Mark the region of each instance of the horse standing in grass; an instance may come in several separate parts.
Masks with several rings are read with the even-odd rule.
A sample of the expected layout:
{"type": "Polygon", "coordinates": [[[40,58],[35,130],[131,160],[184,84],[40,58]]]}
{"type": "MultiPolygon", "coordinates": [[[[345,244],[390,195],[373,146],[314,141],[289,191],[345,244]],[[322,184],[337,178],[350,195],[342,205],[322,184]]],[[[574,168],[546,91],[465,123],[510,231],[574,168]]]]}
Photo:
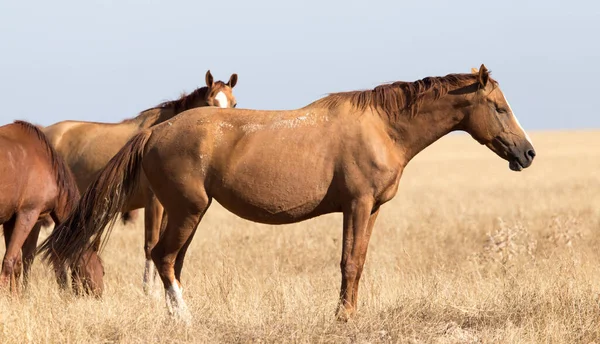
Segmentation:
{"type": "Polygon", "coordinates": [[[536,151],[516,119],[498,84],[483,65],[477,72],[425,78],[414,82],[397,82],[376,87],[372,90],[334,93],[295,111],[269,111],[238,109],[195,109],[134,136],[109,163],[82,197],[76,212],[42,244],[42,252],[56,252],[50,259],[59,264],[76,260],[90,245],[100,245],[105,229],[123,206],[137,197],[139,190],[149,184],[168,214],[168,224],[151,254],[164,285],[169,310],[186,320],[190,315],[182,296],[181,273],[186,251],[203,216],[214,198],[231,212],[248,220],[268,224],[290,224],[334,212],[343,213],[340,303],[336,314],[345,321],[355,313],[360,280],[371,234],[382,205],[394,198],[404,168],[415,155],[443,136],[454,130],[463,130],[508,162],[511,170],[519,171],[531,165],[536,151]]]}
{"type": "MultiPolygon", "coordinates": [[[[205,76],[206,86],[197,89],[188,95],[184,95],[178,100],[165,102],[142,112],[134,118],[125,120],[119,123],[103,123],[76,121],[62,121],[42,129],[54,147],[65,160],[73,173],[82,194],[106,164],[126,143],[135,134],[150,127],[168,120],[186,110],[198,107],[211,106],[225,108],[237,106],[232,91],[238,80],[237,74],[232,74],[228,82],[215,81],[209,69],[205,76]]],[[[146,256],[146,262],[143,281],[144,291],[148,293],[154,279],[154,265],[151,260],[150,252],[158,240],[163,209],[150,190],[147,190],[144,201],[137,206],[122,210],[124,222],[135,219],[131,214],[134,209],[145,208],[145,235],[144,248],[146,256]]]]}
{"type": "MultiPolygon", "coordinates": [[[[23,285],[28,286],[30,268],[34,260],[40,226],[34,226],[49,216],[57,223],[64,221],[79,202],[79,193],[74,179],[65,163],[52,147],[45,136],[36,126],[24,121],[17,121],[0,127],[0,222],[3,226],[6,249],[0,275],[0,287],[11,291],[16,296],[20,291],[19,279],[23,271],[23,285]]],[[[83,254],[82,259],[71,265],[73,277],[73,286],[78,294],[84,291],[94,294],[101,293],[102,287],[103,269],[102,264],[94,249],[83,254]]],[[[66,287],[66,269],[58,267],[55,272],[62,287],[66,287]]]]}

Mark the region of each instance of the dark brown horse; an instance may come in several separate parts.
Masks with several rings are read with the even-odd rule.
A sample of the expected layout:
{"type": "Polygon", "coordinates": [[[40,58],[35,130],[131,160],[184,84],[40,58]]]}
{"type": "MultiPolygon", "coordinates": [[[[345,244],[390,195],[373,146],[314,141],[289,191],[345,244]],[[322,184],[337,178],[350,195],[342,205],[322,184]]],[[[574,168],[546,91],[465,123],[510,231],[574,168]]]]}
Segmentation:
{"type": "MultiPolygon", "coordinates": [[[[0,127],[0,222],[3,226],[6,248],[0,276],[0,287],[9,289],[15,294],[19,293],[19,280],[23,270],[23,285],[28,286],[30,268],[34,259],[41,222],[50,216],[56,224],[64,221],[79,202],[79,193],[74,179],[65,163],[52,147],[44,135],[36,126],[24,121],[17,121],[0,127]]],[[[101,262],[94,250],[85,252],[80,263],[72,264],[74,287],[84,287],[86,291],[95,293],[102,289],[102,278],[103,270],[101,262]]],[[[58,267],[57,272],[60,285],[66,288],[66,270],[58,267]]]]}
{"type": "Polygon", "coordinates": [[[148,182],[168,214],[168,225],[151,254],[166,290],[167,305],[171,311],[186,318],[189,314],[182,296],[181,272],[186,251],[200,221],[214,199],[230,211],[247,220],[269,224],[290,224],[334,212],[343,212],[343,233],[341,261],[342,276],[338,317],[345,320],[355,313],[358,289],[370,237],[381,206],[394,197],[404,168],[414,156],[441,137],[454,130],[462,130],[506,160],[512,170],[518,171],[531,165],[535,154],[532,144],[518,123],[498,84],[483,65],[476,73],[429,77],[413,82],[398,82],[379,86],[371,90],[332,94],[297,110],[273,111],[204,108],[191,110],[176,118],[138,134],[113,158],[84,195],[73,215],[51,235],[43,245],[43,251],[56,253],[60,263],[74,261],[89,247],[100,243],[107,224],[114,219],[123,205],[136,198],[139,189],[148,182]]]}

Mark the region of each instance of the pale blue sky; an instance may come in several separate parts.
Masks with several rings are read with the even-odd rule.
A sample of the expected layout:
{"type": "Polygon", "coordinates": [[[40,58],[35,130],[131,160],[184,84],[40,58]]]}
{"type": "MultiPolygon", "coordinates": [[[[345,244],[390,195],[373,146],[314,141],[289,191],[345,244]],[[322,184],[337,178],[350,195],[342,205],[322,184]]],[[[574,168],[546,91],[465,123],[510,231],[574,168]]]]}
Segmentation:
{"type": "Polygon", "coordinates": [[[262,109],[290,109],[300,107],[330,92],[370,88],[384,82],[469,71],[484,62],[499,82],[524,128],[528,130],[545,129],[600,128],[600,118],[595,105],[600,77],[600,4],[596,1],[402,1],[398,0],[288,1],[283,0],[133,1],[17,1],[5,0],[0,3],[0,125],[20,118],[44,125],[67,119],[115,122],[134,116],[140,111],[204,85],[204,74],[209,68],[217,79],[227,80],[233,71],[240,76],[235,91],[239,107],[262,109]]]}

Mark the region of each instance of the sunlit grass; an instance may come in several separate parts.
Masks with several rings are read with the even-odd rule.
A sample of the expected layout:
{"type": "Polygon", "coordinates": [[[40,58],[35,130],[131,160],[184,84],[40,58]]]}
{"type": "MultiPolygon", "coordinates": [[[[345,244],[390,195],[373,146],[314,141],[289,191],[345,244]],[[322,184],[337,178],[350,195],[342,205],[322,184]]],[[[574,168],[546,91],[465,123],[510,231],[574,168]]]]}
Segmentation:
{"type": "Polygon", "coordinates": [[[507,164],[467,136],[449,136],[429,148],[408,165],[395,200],[383,206],[373,234],[359,292],[358,317],[346,324],[333,319],[340,281],[341,215],[335,214],[288,226],[259,225],[237,218],[213,202],[187,254],[183,274],[184,296],[194,318],[189,328],[178,326],[167,315],[162,289],[157,291],[158,298],[144,295],[141,286],[144,264],[142,224],[116,228],[103,255],[106,269],[106,292],[103,300],[78,299],[60,293],[48,268],[36,260],[30,291],[19,300],[0,296],[0,343],[138,343],[161,342],[176,343],[237,342],[370,343],[383,342],[424,343],[598,343],[600,339],[600,132],[531,134],[538,154],[532,167],[520,173],[510,172],[507,164]]]}

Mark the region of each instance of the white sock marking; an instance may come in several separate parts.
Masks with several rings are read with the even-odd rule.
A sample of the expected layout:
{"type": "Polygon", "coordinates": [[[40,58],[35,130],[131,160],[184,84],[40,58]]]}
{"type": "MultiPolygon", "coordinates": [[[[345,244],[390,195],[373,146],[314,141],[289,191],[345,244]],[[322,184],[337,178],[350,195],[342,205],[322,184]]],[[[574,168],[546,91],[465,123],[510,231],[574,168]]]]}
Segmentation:
{"type": "Polygon", "coordinates": [[[143,278],[143,289],[146,294],[149,294],[152,289],[153,289],[154,275],[155,268],[153,261],[149,259],[145,261],[145,266],[143,278]]]}
{"type": "Polygon", "coordinates": [[[182,291],[177,281],[172,281],[172,285],[167,288],[166,292],[167,306],[171,314],[175,315],[178,319],[183,321],[187,325],[191,325],[191,314],[188,309],[186,304],[182,296],[182,291]]]}

